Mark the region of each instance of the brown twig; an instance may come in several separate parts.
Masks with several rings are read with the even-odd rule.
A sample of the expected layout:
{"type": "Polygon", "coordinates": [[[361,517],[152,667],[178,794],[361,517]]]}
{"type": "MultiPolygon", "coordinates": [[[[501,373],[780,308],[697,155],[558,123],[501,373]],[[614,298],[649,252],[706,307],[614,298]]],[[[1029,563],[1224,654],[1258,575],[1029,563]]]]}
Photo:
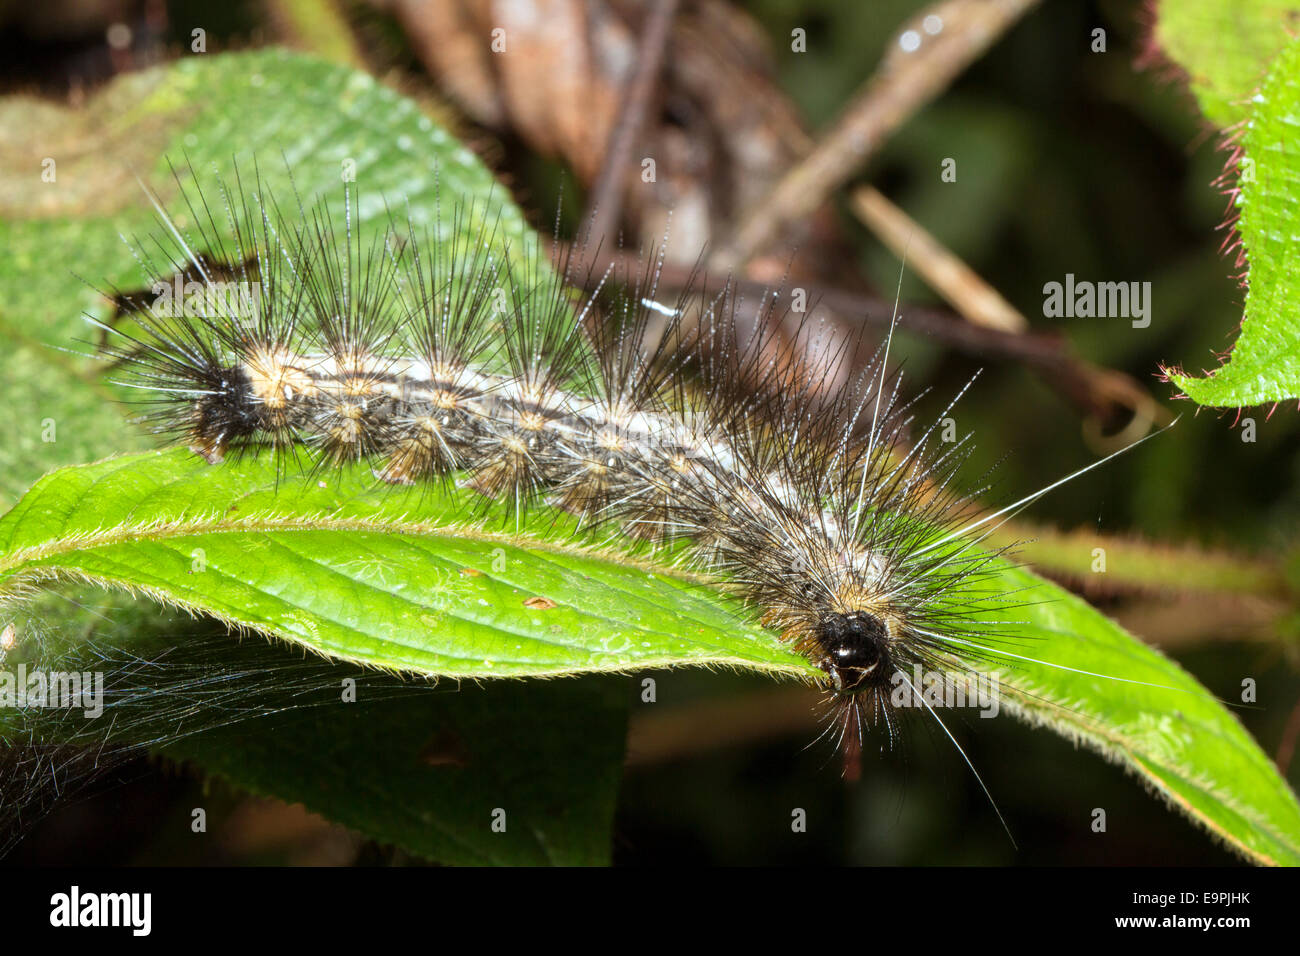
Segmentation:
{"type": "Polygon", "coordinates": [[[669,707],[656,705],[633,716],[629,727],[626,762],[630,767],[645,766],[707,753],[731,746],[741,746],[785,735],[803,735],[818,725],[822,692],[806,686],[787,687],[669,707]]]}
{"type": "Polygon", "coordinates": [[[1107,596],[1127,594],[1174,597],[1198,594],[1255,597],[1279,601],[1285,606],[1292,600],[1283,562],[1271,555],[1247,555],[1223,548],[1210,548],[1191,543],[1172,543],[1150,540],[1137,535],[1105,533],[1086,527],[1065,531],[1016,519],[1003,522],[988,532],[990,547],[1012,547],[1015,557],[1052,576],[1065,579],[1085,594],[1107,596]],[[1105,561],[1097,564],[1099,550],[1105,561]]]}
{"type": "Polygon", "coordinates": [[[899,258],[905,261],[962,316],[975,324],[1012,333],[1028,332],[1029,324],[1023,315],[963,261],[944,246],[914,220],[873,187],[861,186],[850,193],[850,208],[899,258]]]}
{"type": "MultiPolygon", "coordinates": [[[[1067,354],[1065,339],[1055,334],[1013,334],[968,323],[950,311],[933,307],[906,305],[899,306],[898,328],[903,331],[933,338],[960,351],[977,356],[1054,365],[1076,361],[1067,354]]],[[[894,302],[871,294],[801,282],[797,285],[806,293],[810,306],[819,304],[831,311],[865,324],[888,329],[894,310],[894,302]]],[[[774,290],[772,284],[742,276],[701,274],[694,268],[666,261],[659,272],[665,288],[679,290],[691,285],[700,293],[717,292],[729,284],[744,298],[756,301],[774,290]]],[[[621,273],[635,272],[641,258],[629,252],[605,251],[591,270],[593,281],[598,281],[608,267],[621,273]]]]}
{"type": "Polygon", "coordinates": [[[1275,762],[1281,774],[1285,776],[1288,772],[1300,735],[1300,701],[1298,701],[1291,711],[1275,756],[1275,762]]]}
{"type": "Polygon", "coordinates": [[[787,172],[765,198],[755,203],[729,243],[714,260],[729,268],[738,267],[769,246],[784,226],[807,217],[850,178],[896,128],[943,89],[1039,0],[949,0],[923,12],[896,40],[874,75],[849,104],[838,121],[806,157],[787,172]]]}
{"type": "MultiPolygon", "coordinates": [[[[899,307],[898,330],[935,339],[954,349],[979,358],[1022,362],[1039,372],[1050,384],[1090,415],[1112,417],[1118,408],[1128,411],[1138,406],[1143,409],[1142,435],[1151,421],[1166,422],[1169,414],[1126,376],[1091,364],[1072,354],[1067,341],[1059,335],[1043,333],[1016,334],[971,323],[948,311],[924,306],[903,305],[899,307]]],[[[800,283],[811,303],[856,322],[887,330],[894,312],[894,302],[876,296],[838,288],[800,283]]],[[[700,276],[693,268],[665,262],[660,278],[666,288],[680,289],[693,282],[697,291],[716,292],[729,282],[743,299],[756,303],[773,290],[770,284],[741,276],[700,276]]],[[[638,259],[627,252],[603,253],[588,271],[595,281],[611,266],[621,273],[636,266],[638,259]]]]}
{"type": "Polygon", "coordinates": [[[1215,643],[1230,642],[1249,642],[1276,648],[1288,648],[1294,645],[1279,632],[1279,627],[1293,608],[1289,601],[1249,595],[1196,593],[1172,597],[1158,596],[1138,601],[1127,602],[1105,609],[1121,626],[1147,643],[1167,651],[1178,652],[1215,643]]]}
{"type": "Polygon", "coordinates": [[[585,217],[586,233],[583,246],[593,248],[611,239],[620,221],[629,160],[645,121],[661,69],[679,0],[659,0],[652,5],[645,23],[635,69],[624,90],[616,122],[607,140],[600,172],[590,194],[585,217]]]}
{"type": "MultiPolygon", "coordinates": [[[[1013,334],[1026,334],[1030,327],[1024,316],[960,259],[878,191],[866,186],[853,190],[849,203],[855,214],[901,258],[909,264],[965,318],[976,325],[1013,334]]],[[[1106,454],[1144,436],[1153,425],[1164,426],[1174,417],[1129,375],[1069,357],[1063,345],[1060,360],[1036,367],[1048,383],[1066,394],[1074,404],[1087,410],[1084,426],[1086,440],[1098,451],[1106,454]],[[1127,423],[1117,434],[1106,434],[1106,429],[1127,418],[1127,423]],[[1066,367],[1065,378],[1060,380],[1062,362],[1066,367]]]]}
{"type": "MultiPolygon", "coordinates": [[[[947,312],[910,306],[901,311],[900,328],[933,337],[968,354],[1025,361],[1045,380],[1085,414],[1085,432],[1090,445],[1100,452],[1112,451],[1173,419],[1131,376],[1094,365],[1072,355],[1062,338],[1027,334],[1028,322],[1003,297],[876,190],[864,186],[853,194],[853,210],[896,251],[910,240],[909,262],[970,321],[963,323],[947,312]],[[1026,335],[1027,341],[1016,343],[1017,334],[1026,335]],[[1106,431],[1122,426],[1116,435],[1106,431]]],[[[806,156],[773,190],[738,231],[739,241],[713,261],[737,265],[766,244],[754,238],[760,231],[770,239],[780,225],[820,204],[866,158],[855,151],[865,127],[875,128],[875,145],[913,111],[939,92],[1037,0],[956,0],[927,8],[899,33],[899,40],[910,32],[920,45],[910,53],[898,44],[829,135],[819,144],[796,127],[790,134],[795,152],[806,156]],[[811,175],[817,187],[798,199],[807,206],[779,205],[807,185],[811,175]]],[[[822,288],[819,298],[828,309],[871,324],[886,324],[893,309],[881,309],[878,299],[822,288]]]]}

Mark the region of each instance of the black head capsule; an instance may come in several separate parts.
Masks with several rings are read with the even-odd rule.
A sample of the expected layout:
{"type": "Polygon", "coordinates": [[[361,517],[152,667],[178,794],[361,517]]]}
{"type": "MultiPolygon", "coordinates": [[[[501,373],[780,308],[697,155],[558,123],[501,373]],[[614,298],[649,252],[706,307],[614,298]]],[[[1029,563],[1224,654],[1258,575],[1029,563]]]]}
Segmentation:
{"type": "Polygon", "coordinates": [[[213,464],[222,460],[227,444],[251,436],[266,425],[262,408],[253,395],[252,384],[247,373],[236,365],[215,371],[210,389],[195,402],[191,424],[192,449],[213,464]]]}
{"type": "Polygon", "coordinates": [[[833,613],[824,615],[817,623],[816,635],[823,654],[820,665],[831,676],[837,692],[848,692],[871,686],[882,686],[888,682],[893,670],[890,659],[888,626],[880,617],[864,610],[847,614],[833,613]]]}

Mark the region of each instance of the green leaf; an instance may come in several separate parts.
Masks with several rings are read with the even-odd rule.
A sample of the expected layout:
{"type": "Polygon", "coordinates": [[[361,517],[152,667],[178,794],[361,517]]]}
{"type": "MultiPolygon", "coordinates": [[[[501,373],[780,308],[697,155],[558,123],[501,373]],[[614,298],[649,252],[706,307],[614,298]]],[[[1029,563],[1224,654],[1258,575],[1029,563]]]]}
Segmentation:
{"type": "MultiPolygon", "coordinates": [[[[344,469],[323,482],[312,476],[281,477],[265,458],[213,468],[179,448],[63,469],[42,480],[0,523],[0,586],[67,578],[142,592],[242,627],[298,642],[328,656],[372,666],[452,677],[543,676],[685,664],[749,666],[782,673],[815,674],[813,667],[766,632],[738,621],[735,606],[668,569],[641,569],[562,542],[547,543],[475,520],[464,495],[437,488],[379,486],[365,468],[344,469]]],[[[563,524],[553,513],[537,512],[526,532],[563,524]]]]}
{"type": "MultiPolygon", "coordinates": [[[[85,755],[80,763],[36,761],[30,770],[8,756],[0,789],[0,846],[21,835],[22,819],[60,790],[76,791],[83,771],[107,771],[151,742],[163,742],[156,752],[179,762],[194,762],[245,790],[295,803],[410,854],[447,864],[588,865],[608,863],[613,815],[622,766],[628,697],[624,680],[605,677],[560,681],[428,682],[325,660],[261,641],[234,642],[220,625],[124,600],[95,600],[88,588],[70,594],[46,591],[10,621],[18,638],[4,659],[7,673],[23,664],[49,672],[105,674],[103,712],[93,719],[58,709],[0,710],[0,737],[20,748],[32,739],[45,749],[58,742],[85,755]],[[50,627],[50,611],[74,599],[80,626],[50,627]]],[[[165,845],[206,838],[191,832],[189,816],[160,823],[157,840],[165,845]]]]}
{"type": "MultiPolygon", "coordinates": [[[[1014,672],[1001,675],[1002,703],[1028,722],[1047,726],[1063,736],[1086,745],[1137,774],[1150,789],[1233,848],[1257,862],[1273,865],[1300,865],[1300,804],[1275,766],[1232,713],[1189,674],[1158,651],[1136,639],[1078,597],[1043,581],[1023,568],[1007,568],[1002,579],[1008,589],[1020,587],[1031,605],[1010,611],[990,609],[988,620],[1014,621],[1015,642],[1000,645],[1004,654],[1035,658],[1041,664],[1023,660],[1014,672]]],[[[1241,688],[1230,682],[1226,690],[1235,694],[1241,688]]]]}
{"type": "Polygon", "coordinates": [[[615,803],[621,777],[626,727],[626,684],[603,677],[582,680],[450,686],[402,694],[361,705],[335,705],[302,712],[287,721],[279,715],[255,718],[185,738],[162,748],[164,756],[196,760],[207,772],[231,779],[244,789],[303,804],[327,818],[428,859],[451,865],[601,865],[609,863],[615,803]]]}
{"type": "Polygon", "coordinates": [[[1296,130],[1300,117],[1300,40],[1290,42],[1274,62],[1241,141],[1245,156],[1238,197],[1239,220],[1237,226],[1249,265],[1249,286],[1240,333],[1227,362],[1200,379],[1175,369],[1165,369],[1170,380],[1201,406],[1232,407],[1256,405],[1300,397],[1300,323],[1296,315],[1296,303],[1300,301],[1300,253],[1294,240],[1300,225],[1296,204],[1300,198],[1300,153],[1296,148],[1296,130]]]}
{"type": "Polygon", "coordinates": [[[1154,38],[1165,54],[1186,72],[1192,90],[1205,116],[1220,127],[1231,127],[1249,114],[1251,98],[1258,88],[1272,59],[1300,26],[1300,4],[1294,0],[1160,0],[1154,38]]]}
{"type": "MultiPolygon", "coordinates": [[[[811,680],[818,672],[713,589],[690,583],[672,568],[593,549],[554,513],[540,509],[518,531],[471,520],[464,494],[441,489],[379,489],[363,468],[345,470],[326,484],[309,475],[277,479],[271,463],[257,459],[211,467],[180,451],[118,459],[62,470],[42,480],[0,524],[0,589],[68,577],[135,591],[287,639],[336,658],[434,676],[512,676],[574,674],[678,665],[725,665],[811,680]]],[[[1132,769],[1174,805],[1243,853],[1263,863],[1300,862],[1300,804],[1235,717],[1177,665],[1130,636],[1083,601],[1009,564],[1000,584],[1027,597],[1025,607],[985,604],[989,622],[1002,621],[1014,638],[1006,647],[1017,667],[998,673],[1004,703],[1018,715],[1087,745],[1132,769]]]]}

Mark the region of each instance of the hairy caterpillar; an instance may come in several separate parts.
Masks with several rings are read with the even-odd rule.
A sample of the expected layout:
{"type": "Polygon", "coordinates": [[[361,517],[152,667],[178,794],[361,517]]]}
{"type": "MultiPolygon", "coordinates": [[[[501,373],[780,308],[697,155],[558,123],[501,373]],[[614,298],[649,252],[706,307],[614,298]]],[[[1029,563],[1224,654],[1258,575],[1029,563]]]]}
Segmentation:
{"type": "Polygon", "coordinates": [[[670,549],[677,559],[718,577],[770,627],[821,670],[835,708],[831,726],[849,752],[861,747],[865,724],[881,719],[892,739],[896,725],[889,692],[917,668],[961,676],[991,662],[1016,659],[980,612],[985,601],[1017,601],[998,586],[995,551],[982,547],[981,530],[1051,489],[1044,489],[990,515],[974,519],[954,486],[970,444],[935,440],[936,423],[914,435],[912,408],[885,367],[892,333],[865,369],[852,368],[848,350],[825,344],[816,325],[781,308],[777,294],[749,303],[733,291],[686,290],[671,306],[659,301],[659,258],[630,273],[582,275],[582,264],[562,259],[553,267],[535,246],[512,251],[481,209],[459,207],[452,234],[474,236],[445,247],[399,221],[367,243],[353,225],[354,196],[345,189],[341,213],[324,199],[287,208],[238,182],[217,197],[184,194],[189,224],[184,230],[159,208],[165,231],[137,249],[152,296],[115,293],[129,323],[103,323],[105,349],[142,397],[155,428],[179,438],[210,462],[260,447],[320,469],[366,460],[384,483],[456,482],[517,516],[542,500],[572,513],[589,529],[670,549]],[[827,394],[825,380],[847,383],[827,394]]]}

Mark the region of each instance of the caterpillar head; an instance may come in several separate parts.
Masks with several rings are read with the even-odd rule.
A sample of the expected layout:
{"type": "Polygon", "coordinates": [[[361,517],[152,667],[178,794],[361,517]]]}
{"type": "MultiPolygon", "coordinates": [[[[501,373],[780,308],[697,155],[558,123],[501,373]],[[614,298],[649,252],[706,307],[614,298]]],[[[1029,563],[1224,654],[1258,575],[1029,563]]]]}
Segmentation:
{"type": "Polygon", "coordinates": [[[254,434],[263,423],[250,399],[252,392],[249,376],[238,366],[211,369],[207,390],[194,404],[189,424],[191,449],[213,464],[221,461],[229,444],[254,434]]]}
{"type": "Polygon", "coordinates": [[[894,606],[889,597],[889,568],[876,556],[821,552],[813,548],[772,560],[754,552],[741,556],[739,547],[732,565],[751,581],[752,600],[765,607],[761,623],[780,632],[784,639],[825,673],[836,696],[889,688],[896,670],[906,626],[905,609],[894,606]]]}
{"type": "Polygon", "coordinates": [[[830,677],[837,692],[846,693],[887,685],[894,670],[891,658],[889,628],[885,620],[870,611],[859,610],[846,613],[830,611],[821,615],[814,628],[815,639],[821,654],[819,665],[830,677]]]}

